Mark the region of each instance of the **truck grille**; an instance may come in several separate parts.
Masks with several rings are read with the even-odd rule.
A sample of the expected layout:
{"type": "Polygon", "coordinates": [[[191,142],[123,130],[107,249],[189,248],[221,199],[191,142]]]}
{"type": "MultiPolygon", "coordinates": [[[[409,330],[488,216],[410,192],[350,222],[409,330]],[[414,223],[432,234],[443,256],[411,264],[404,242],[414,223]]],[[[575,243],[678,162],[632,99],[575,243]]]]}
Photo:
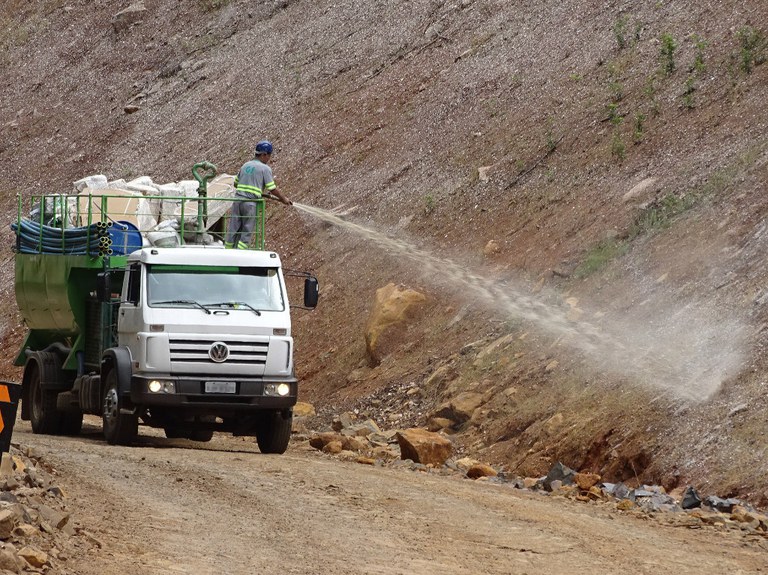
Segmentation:
{"type": "Polygon", "coordinates": [[[171,362],[216,364],[211,358],[209,354],[212,345],[217,342],[222,342],[226,344],[229,350],[229,357],[221,364],[248,364],[265,365],[269,346],[268,341],[212,340],[170,339],[170,350],[171,362]]]}

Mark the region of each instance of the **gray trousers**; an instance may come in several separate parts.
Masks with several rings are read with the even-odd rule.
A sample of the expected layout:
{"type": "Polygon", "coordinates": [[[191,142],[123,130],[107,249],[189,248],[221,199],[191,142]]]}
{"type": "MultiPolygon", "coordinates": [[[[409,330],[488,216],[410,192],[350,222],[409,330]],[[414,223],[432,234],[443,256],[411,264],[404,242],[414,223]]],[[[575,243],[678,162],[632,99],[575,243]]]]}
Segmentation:
{"type": "Polygon", "coordinates": [[[248,201],[234,201],[228,221],[226,237],[226,242],[232,244],[236,245],[240,242],[250,245],[255,227],[256,223],[257,207],[257,203],[248,201]]]}

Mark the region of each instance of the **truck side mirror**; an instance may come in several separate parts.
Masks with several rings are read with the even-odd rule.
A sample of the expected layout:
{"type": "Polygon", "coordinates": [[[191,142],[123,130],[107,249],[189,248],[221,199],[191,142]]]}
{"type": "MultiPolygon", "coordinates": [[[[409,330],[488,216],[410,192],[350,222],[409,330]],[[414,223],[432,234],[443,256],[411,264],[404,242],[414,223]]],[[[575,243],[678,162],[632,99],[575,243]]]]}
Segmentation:
{"type": "Polygon", "coordinates": [[[319,283],[316,277],[310,276],[305,278],[304,287],[304,307],[309,308],[314,308],[318,305],[319,291],[319,283]]]}
{"type": "Polygon", "coordinates": [[[99,302],[107,303],[111,301],[112,292],[111,285],[111,276],[110,272],[101,272],[97,274],[96,296],[99,302]]]}

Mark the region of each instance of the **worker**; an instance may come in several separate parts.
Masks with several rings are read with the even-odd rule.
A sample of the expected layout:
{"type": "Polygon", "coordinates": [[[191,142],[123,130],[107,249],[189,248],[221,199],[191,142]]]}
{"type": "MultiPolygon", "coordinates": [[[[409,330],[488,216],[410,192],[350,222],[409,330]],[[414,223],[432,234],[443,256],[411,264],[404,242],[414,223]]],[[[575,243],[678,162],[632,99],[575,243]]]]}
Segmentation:
{"type": "Polygon", "coordinates": [[[257,219],[257,200],[261,199],[263,194],[269,194],[285,205],[292,205],[292,201],[279,192],[273,179],[272,171],[269,164],[273,150],[273,146],[269,141],[263,140],[256,145],[254,159],[247,162],[242,166],[234,181],[236,191],[235,197],[244,199],[234,201],[229,219],[224,247],[231,248],[248,249],[251,243],[257,219]]]}

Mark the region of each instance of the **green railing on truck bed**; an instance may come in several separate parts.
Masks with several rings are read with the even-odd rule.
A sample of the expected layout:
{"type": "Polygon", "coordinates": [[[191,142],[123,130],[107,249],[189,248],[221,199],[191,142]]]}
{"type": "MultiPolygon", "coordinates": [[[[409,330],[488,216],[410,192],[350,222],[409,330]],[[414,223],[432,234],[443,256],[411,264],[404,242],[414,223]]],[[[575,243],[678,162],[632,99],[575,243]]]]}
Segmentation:
{"type": "MultiPolygon", "coordinates": [[[[19,195],[17,222],[13,227],[17,234],[16,251],[20,253],[36,253],[101,256],[114,255],[113,243],[120,245],[121,240],[165,235],[177,238],[180,244],[201,244],[206,233],[214,240],[223,242],[232,202],[254,201],[238,197],[206,198],[202,205],[200,199],[184,196],[155,196],[119,194],[112,193],[67,195],[46,194],[29,196],[28,201],[30,217],[24,217],[24,199],[19,195]],[[162,222],[176,222],[176,226],[162,226],[162,222]]],[[[254,232],[250,248],[262,250],[265,246],[265,200],[254,200],[256,209],[254,232]]]]}

